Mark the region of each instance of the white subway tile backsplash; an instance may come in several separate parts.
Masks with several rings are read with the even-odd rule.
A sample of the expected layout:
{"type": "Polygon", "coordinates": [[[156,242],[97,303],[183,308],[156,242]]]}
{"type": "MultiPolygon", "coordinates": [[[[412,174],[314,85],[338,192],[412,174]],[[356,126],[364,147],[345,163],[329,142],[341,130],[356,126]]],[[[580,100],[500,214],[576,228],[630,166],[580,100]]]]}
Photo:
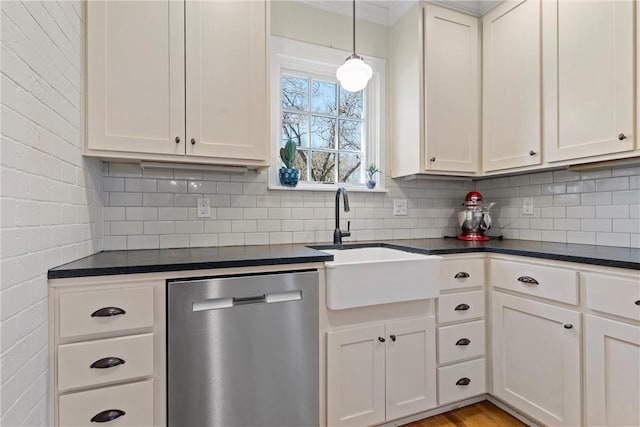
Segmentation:
{"type": "Polygon", "coordinates": [[[613,204],[640,204],[640,190],[630,190],[628,191],[616,191],[612,193],[613,197],[613,204]]]}
{"type": "Polygon", "coordinates": [[[610,232],[612,228],[612,223],[611,219],[581,219],[581,230],[585,231],[606,232],[610,232]]]}
{"type": "Polygon", "coordinates": [[[109,192],[109,206],[142,206],[143,197],[142,193],[136,193],[114,192],[109,192]]]}
{"type": "Polygon", "coordinates": [[[629,177],[615,177],[617,178],[600,179],[596,180],[596,190],[599,192],[609,191],[626,190],[629,188],[629,177]]]}
{"type": "Polygon", "coordinates": [[[596,206],[596,218],[629,218],[629,205],[612,205],[608,206],[596,206]]]}
{"type": "Polygon", "coordinates": [[[174,206],[174,195],[171,193],[143,193],[143,197],[142,206],[160,207],[161,206],[174,206]]]}
{"type": "Polygon", "coordinates": [[[598,232],[596,235],[596,244],[606,246],[615,246],[630,247],[630,234],[626,233],[611,233],[598,232]]]}

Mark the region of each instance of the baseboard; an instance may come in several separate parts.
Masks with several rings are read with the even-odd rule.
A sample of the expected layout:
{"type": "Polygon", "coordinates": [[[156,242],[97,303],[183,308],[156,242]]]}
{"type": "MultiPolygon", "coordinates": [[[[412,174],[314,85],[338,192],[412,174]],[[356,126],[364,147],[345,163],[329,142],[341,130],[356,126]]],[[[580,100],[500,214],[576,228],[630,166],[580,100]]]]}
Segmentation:
{"type": "Polygon", "coordinates": [[[530,427],[542,427],[542,425],[535,422],[523,414],[489,394],[484,394],[472,398],[460,401],[433,409],[378,425],[378,427],[399,427],[407,424],[457,409],[468,406],[487,400],[502,410],[508,413],[523,423],[530,427]]]}
{"type": "Polygon", "coordinates": [[[444,413],[453,410],[487,400],[487,395],[483,394],[472,398],[439,407],[406,417],[387,422],[378,426],[380,427],[397,427],[416,421],[444,413]]]}

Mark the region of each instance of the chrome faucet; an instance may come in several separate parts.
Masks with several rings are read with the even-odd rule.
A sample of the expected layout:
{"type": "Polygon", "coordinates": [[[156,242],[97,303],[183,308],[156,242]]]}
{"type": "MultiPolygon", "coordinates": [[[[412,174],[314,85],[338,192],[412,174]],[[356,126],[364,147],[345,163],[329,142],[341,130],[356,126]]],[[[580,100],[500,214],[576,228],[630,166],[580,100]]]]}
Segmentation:
{"type": "Polygon", "coordinates": [[[348,195],[346,188],[342,187],[338,187],[335,198],[335,227],[333,241],[334,244],[342,244],[342,237],[348,237],[351,235],[350,230],[350,221],[348,221],[348,228],[347,232],[342,232],[340,229],[339,202],[341,192],[343,196],[344,212],[349,212],[350,211],[348,195]]]}

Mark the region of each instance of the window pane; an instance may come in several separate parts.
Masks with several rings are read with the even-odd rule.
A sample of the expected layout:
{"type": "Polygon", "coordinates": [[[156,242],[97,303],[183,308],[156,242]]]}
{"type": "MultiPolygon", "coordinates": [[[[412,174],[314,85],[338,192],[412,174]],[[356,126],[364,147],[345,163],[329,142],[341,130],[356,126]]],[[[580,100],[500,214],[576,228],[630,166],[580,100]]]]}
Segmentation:
{"type": "Polygon", "coordinates": [[[282,119],[282,146],[290,139],[295,142],[297,146],[308,147],[308,129],[307,116],[299,114],[284,112],[282,119]]]}
{"type": "Polygon", "coordinates": [[[355,92],[355,93],[346,91],[340,87],[340,115],[349,117],[350,118],[362,118],[363,110],[363,91],[355,92]]]}
{"type": "Polygon", "coordinates": [[[314,148],[335,149],[336,125],[336,119],[327,118],[315,116],[312,116],[311,133],[311,146],[314,148]]]}
{"type": "Polygon", "coordinates": [[[311,167],[312,181],[330,183],[335,183],[335,153],[312,151],[312,160],[311,167]]]}
{"type": "Polygon", "coordinates": [[[336,85],[337,84],[313,80],[312,83],[312,112],[336,115],[336,85]]]}
{"type": "Polygon", "coordinates": [[[338,176],[339,182],[350,183],[361,183],[361,154],[340,153],[339,158],[339,163],[338,176]]]}
{"type": "Polygon", "coordinates": [[[340,120],[340,131],[339,146],[340,150],[361,151],[361,122],[357,121],[347,120],[340,120]]]}
{"type": "Polygon", "coordinates": [[[300,181],[308,181],[307,158],[307,150],[298,150],[297,153],[294,167],[300,169],[300,181]]]}
{"type": "Polygon", "coordinates": [[[282,107],[285,109],[308,110],[308,101],[309,83],[308,79],[283,75],[282,80],[282,107]]]}

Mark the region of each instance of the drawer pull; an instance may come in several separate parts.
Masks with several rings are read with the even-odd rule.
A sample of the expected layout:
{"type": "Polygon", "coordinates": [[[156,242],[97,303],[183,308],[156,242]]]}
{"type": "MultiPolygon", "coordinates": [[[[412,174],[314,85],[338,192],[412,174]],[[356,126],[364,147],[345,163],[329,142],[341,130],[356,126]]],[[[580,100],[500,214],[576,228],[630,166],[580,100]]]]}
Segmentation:
{"type": "Polygon", "coordinates": [[[90,421],[98,423],[103,423],[111,421],[125,415],[124,411],[117,409],[110,409],[101,412],[92,417],[90,421]]]}
{"type": "Polygon", "coordinates": [[[573,325],[571,324],[565,324],[562,326],[566,329],[572,329],[573,327],[573,325]]]}
{"type": "Polygon", "coordinates": [[[470,306],[468,304],[464,304],[464,303],[456,306],[454,310],[457,311],[465,311],[469,310],[470,306]]]}
{"type": "Polygon", "coordinates": [[[92,313],[90,317],[108,317],[120,315],[124,315],[126,312],[122,309],[118,307],[106,307],[99,309],[92,313]]]}
{"type": "Polygon", "coordinates": [[[459,272],[455,274],[454,278],[457,279],[464,278],[468,278],[470,277],[469,273],[465,272],[459,272]]]}
{"type": "Polygon", "coordinates": [[[396,335],[390,335],[391,340],[394,342],[395,342],[397,338],[396,339],[396,335]]]}
{"type": "Polygon", "coordinates": [[[537,280],[531,277],[527,276],[522,276],[517,278],[517,280],[523,283],[529,284],[533,284],[538,285],[539,283],[537,280]]]}
{"type": "Polygon", "coordinates": [[[465,377],[460,379],[456,382],[456,385],[462,386],[466,386],[470,384],[471,380],[468,378],[465,377]]]}
{"type": "Polygon", "coordinates": [[[636,300],[635,303],[635,305],[640,306],[640,300],[636,300]]]}
{"type": "Polygon", "coordinates": [[[461,338],[456,342],[456,346],[466,346],[470,344],[470,340],[466,338],[461,338]]]}
{"type": "Polygon", "coordinates": [[[378,337],[378,341],[382,343],[384,343],[386,341],[385,338],[381,337],[378,337]]]}
{"type": "Polygon", "coordinates": [[[120,365],[125,364],[125,360],[117,357],[107,357],[98,360],[94,362],[90,365],[90,368],[99,369],[105,369],[114,367],[120,365]]]}

